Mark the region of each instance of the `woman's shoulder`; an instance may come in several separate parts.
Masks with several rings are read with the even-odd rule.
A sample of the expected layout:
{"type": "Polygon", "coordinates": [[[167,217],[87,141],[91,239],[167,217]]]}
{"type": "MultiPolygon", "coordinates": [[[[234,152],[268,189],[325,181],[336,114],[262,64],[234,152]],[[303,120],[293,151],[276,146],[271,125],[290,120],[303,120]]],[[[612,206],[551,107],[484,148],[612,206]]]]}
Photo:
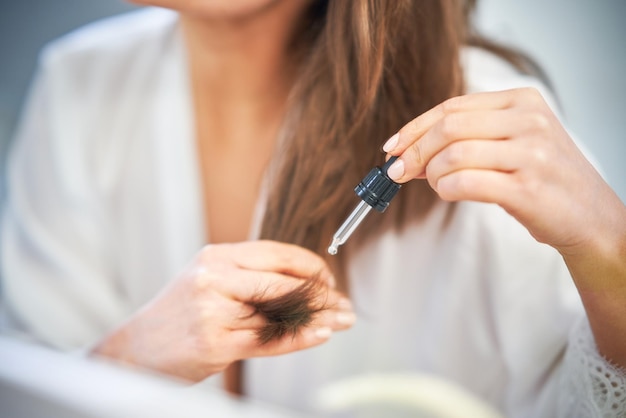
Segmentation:
{"type": "Polygon", "coordinates": [[[160,94],[167,93],[171,103],[184,94],[176,91],[177,74],[165,71],[179,62],[179,53],[177,14],[163,9],[147,8],[88,24],[53,41],[42,51],[23,116],[15,135],[15,143],[34,140],[38,145],[47,142],[51,151],[51,158],[62,158],[67,172],[79,170],[77,175],[67,176],[69,183],[74,178],[107,178],[101,181],[116,181],[121,174],[120,156],[141,145],[155,143],[150,136],[157,106],[164,106],[160,94]],[[72,149],[71,153],[55,151],[72,149]]]}
{"type": "Polygon", "coordinates": [[[79,123],[75,120],[78,114],[93,124],[103,121],[108,125],[117,117],[127,120],[128,109],[136,109],[136,103],[155,87],[163,82],[160,70],[174,60],[178,60],[180,51],[178,15],[170,10],[156,8],[142,8],[135,11],[96,21],[73,31],[49,43],[41,52],[35,78],[39,89],[47,95],[48,105],[55,109],[53,117],[73,120],[71,127],[76,130],[79,123]],[[106,118],[100,116],[105,110],[106,118]]]}
{"type": "Polygon", "coordinates": [[[98,20],[76,29],[50,42],[44,47],[40,56],[41,65],[45,67],[81,64],[94,66],[100,64],[102,60],[114,60],[129,57],[163,43],[176,25],[177,19],[177,14],[169,10],[157,8],[142,8],[138,10],[98,20]]]}

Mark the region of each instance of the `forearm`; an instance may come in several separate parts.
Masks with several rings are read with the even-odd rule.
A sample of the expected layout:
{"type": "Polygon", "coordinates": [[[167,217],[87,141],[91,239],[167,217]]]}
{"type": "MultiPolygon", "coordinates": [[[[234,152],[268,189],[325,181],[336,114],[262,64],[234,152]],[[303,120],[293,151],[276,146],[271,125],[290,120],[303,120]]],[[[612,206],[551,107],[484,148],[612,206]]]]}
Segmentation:
{"type": "Polygon", "coordinates": [[[616,205],[616,209],[611,217],[610,228],[591,244],[587,245],[578,252],[564,252],[564,259],[577,286],[587,313],[588,318],[600,353],[613,363],[626,369],[626,209],[623,205],[616,205]]]}

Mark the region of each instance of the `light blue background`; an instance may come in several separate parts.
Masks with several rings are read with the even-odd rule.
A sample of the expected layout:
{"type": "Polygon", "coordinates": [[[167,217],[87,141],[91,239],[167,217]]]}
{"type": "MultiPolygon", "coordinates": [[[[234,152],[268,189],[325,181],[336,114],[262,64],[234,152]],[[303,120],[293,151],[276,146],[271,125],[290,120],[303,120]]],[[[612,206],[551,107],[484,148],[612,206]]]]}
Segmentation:
{"type": "MultiPolygon", "coordinates": [[[[619,194],[622,201],[626,201],[626,57],[626,0],[483,0],[477,17],[483,30],[498,39],[520,46],[536,58],[546,70],[554,85],[563,107],[566,123],[598,161],[608,181],[619,194]]],[[[94,19],[128,10],[133,7],[119,0],[1,0],[0,5],[0,158],[4,156],[17,120],[26,90],[36,64],[37,53],[45,42],[94,19]]]]}

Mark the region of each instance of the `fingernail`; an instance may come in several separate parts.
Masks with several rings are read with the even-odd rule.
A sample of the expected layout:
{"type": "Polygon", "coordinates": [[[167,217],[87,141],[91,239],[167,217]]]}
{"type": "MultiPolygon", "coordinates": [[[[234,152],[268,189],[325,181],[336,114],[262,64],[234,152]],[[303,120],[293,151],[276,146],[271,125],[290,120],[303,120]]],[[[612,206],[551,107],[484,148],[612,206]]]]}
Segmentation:
{"type": "Polygon", "coordinates": [[[393,180],[397,180],[401,178],[404,174],[405,170],[404,162],[400,159],[398,159],[388,168],[387,173],[388,177],[392,179],[393,180]]]}
{"type": "Polygon", "coordinates": [[[351,301],[347,298],[342,298],[338,300],[337,307],[342,310],[352,310],[352,305],[351,301]]]}
{"type": "Polygon", "coordinates": [[[399,133],[397,133],[390,137],[387,141],[383,146],[383,151],[388,152],[392,151],[396,146],[398,144],[399,138],[399,133]]]}
{"type": "Polygon", "coordinates": [[[337,313],[336,318],[337,323],[344,325],[351,325],[355,323],[356,319],[357,319],[355,314],[350,312],[341,312],[337,313]]]}
{"type": "Polygon", "coordinates": [[[325,339],[329,338],[332,334],[332,329],[329,327],[322,327],[314,330],[314,336],[320,339],[325,339]]]}

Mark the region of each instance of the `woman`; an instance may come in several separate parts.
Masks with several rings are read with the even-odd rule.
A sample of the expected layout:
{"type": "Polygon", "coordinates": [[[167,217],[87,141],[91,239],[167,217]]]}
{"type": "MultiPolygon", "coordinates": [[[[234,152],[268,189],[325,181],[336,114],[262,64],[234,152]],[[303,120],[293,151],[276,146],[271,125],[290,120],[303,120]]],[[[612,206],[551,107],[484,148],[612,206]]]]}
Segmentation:
{"type": "Polygon", "coordinates": [[[548,105],[549,96],[536,79],[520,72],[526,62],[518,56],[474,37],[466,24],[470,7],[452,0],[343,2],[267,0],[200,2],[181,0],[146,0],[141,3],[175,10],[148,10],[86,28],[48,47],[11,160],[10,203],[4,219],[3,264],[8,308],[17,326],[58,347],[91,346],[94,353],[198,382],[246,358],[243,374],[233,367],[225,375],[230,388],[258,398],[308,411],[314,390],[340,377],[370,371],[412,370],[435,373],[464,386],[511,417],[623,415],[626,355],[626,208],[578,150],[548,105]],[[398,157],[388,174],[405,185],[383,217],[368,219],[337,259],[320,257],[334,231],[357,201],[350,191],[369,169],[383,160],[380,145],[386,153],[398,157]],[[321,310],[307,327],[263,345],[257,338],[267,319],[250,306],[250,299],[281,297],[315,274],[323,284],[313,296],[321,310]],[[356,325],[352,305],[361,317],[356,325]]]}

